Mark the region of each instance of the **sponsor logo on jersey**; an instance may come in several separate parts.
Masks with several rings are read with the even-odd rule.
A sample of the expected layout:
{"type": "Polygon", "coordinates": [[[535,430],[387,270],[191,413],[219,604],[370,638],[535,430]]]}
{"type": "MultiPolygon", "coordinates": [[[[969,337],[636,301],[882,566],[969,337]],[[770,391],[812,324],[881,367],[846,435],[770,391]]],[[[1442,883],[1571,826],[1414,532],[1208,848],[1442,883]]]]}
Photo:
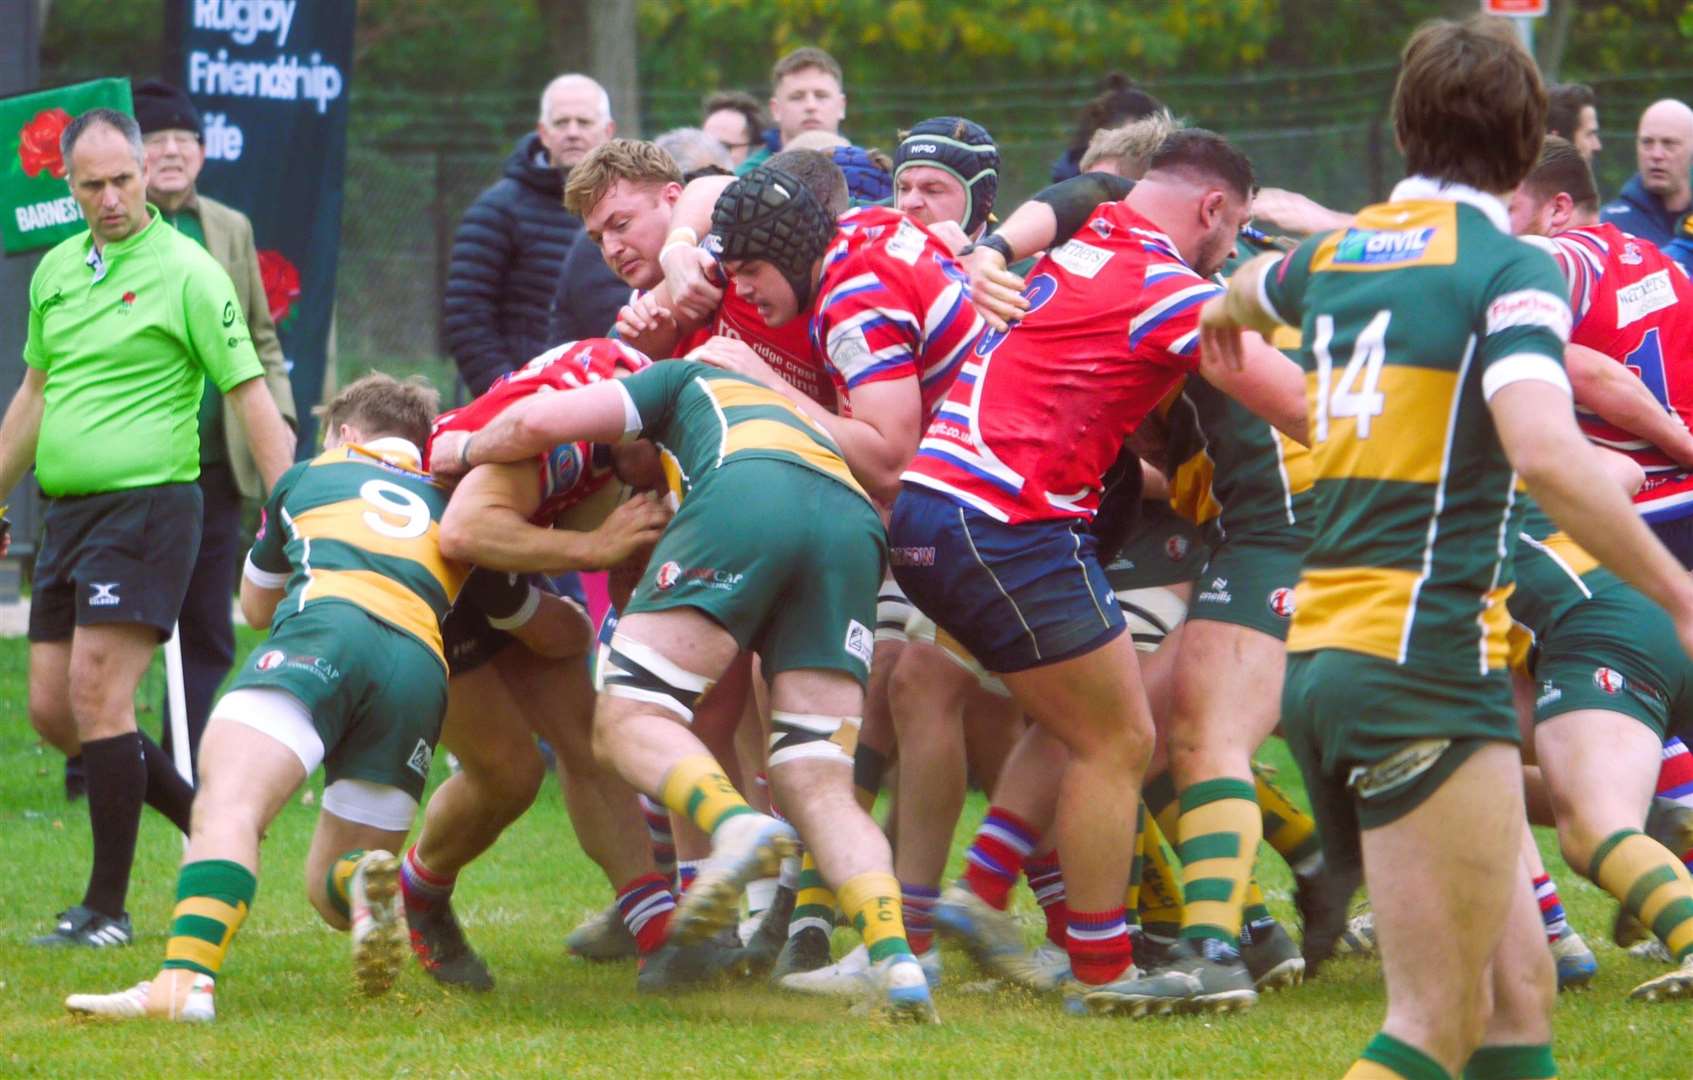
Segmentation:
{"type": "Polygon", "coordinates": [[[1495,299],[1487,309],[1486,332],[1490,334],[1514,327],[1533,326],[1551,328],[1562,338],[1567,338],[1573,320],[1566,298],[1539,289],[1523,289],[1504,294],[1495,299]]]}
{"type": "Polygon", "coordinates": [[[1103,218],[1096,217],[1088,223],[1090,227],[1102,240],[1109,239],[1113,231],[1113,226],[1111,222],[1103,218]]]}
{"type": "Polygon", "coordinates": [[[1669,276],[1669,270],[1665,268],[1617,291],[1617,325],[1619,329],[1675,304],[1676,300],[1675,290],[1669,276]]]}
{"type": "Polygon", "coordinates": [[[1400,230],[1375,230],[1350,228],[1336,247],[1332,262],[1338,265],[1378,265],[1417,261],[1423,257],[1437,230],[1433,226],[1400,230]]]}
{"type": "Polygon", "coordinates": [[[1637,244],[1632,241],[1625,242],[1624,250],[1618,256],[1619,262],[1629,266],[1640,265],[1643,261],[1641,251],[1637,244]]]}
{"type": "Polygon", "coordinates": [[[407,767],[420,776],[427,778],[432,760],[433,750],[426,741],[420,738],[407,761],[407,767]]]}
{"type": "Polygon", "coordinates": [[[885,249],[890,256],[911,266],[915,266],[917,260],[924,250],[925,240],[923,233],[918,227],[906,221],[902,221],[894,235],[886,244],[885,249]]]}
{"type": "Polygon", "coordinates": [[[261,655],[256,662],[255,666],[257,670],[264,671],[272,670],[280,666],[286,658],[286,654],[279,650],[272,649],[261,655]]]}
{"type": "Polygon", "coordinates": [[[572,490],[582,477],[583,469],[583,456],[579,445],[573,442],[556,446],[548,455],[548,495],[572,490]]]}
{"type": "Polygon", "coordinates": [[[844,646],[845,652],[866,664],[870,663],[873,650],[873,634],[867,627],[855,620],[849,620],[844,646]]]}
{"type": "MultiPolygon", "coordinates": [[[[222,325],[226,328],[233,326],[237,317],[237,310],[234,301],[227,301],[222,314],[222,325]]],[[[134,294],[128,294],[131,298],[134,294]]]]}
{"type": "Polygon", "coordinates": [[[1281,618],[1290,619],[1295,610],[1294,590],[1286,587],[1280,587],[1272,591],[1268,596],[1267,603],[1271,612],[1281,618]]]}
{"type": "Polygon", "coordinates": [[[898,566],[933,566],[935,562],[935,548],[931,546],[897,546],[889,548],[890,564],[898,566]]]}
{"type": "Polygon", "coordinates": [[[116,591],[120,586],[121,582],[90,582],[91,595],[88,600],[89,606],[117,606],[121,604],[121,600],[116,591]]]}
{"type": "Polygon", "coordinates": [[[1085,243],[1079,240],[1071,239],[1051,254],[1052,261],[1066,270],[1078,276],[1090,279],[1094,278],[1113,257],[1114,253],[1085,243]]]}
{"type": "Polygon", "coordinates": [[[682,567],[674,561],[667,561],[659,569],[655,577],[655,585],[661,590],[668,590],[673,587],[682,575],[682,567]]]}
{"type": "Polygon", "coordinates": [[[1536,708],[1543,708],[1559,701],[1563,697],[1562,690],[1550,681],[1541,681],[1541,692],[1536,701],[1536,708]]]}
{"type": "Polygon", "coordinates": [[[1626,681],[1620,673],[1608,667],[1601,666],[1595,669],[1593,676],[1594,685],[1600,690],[1609,695],[1618,695],[1626,688],[1626,681]]]}
{"type": "Polygon", "coordinates": [[[1174,534],[1165,539],[1164,550],[1168,558],[1174,562],[1179,562],[1186,558],[1191,548],[1191,542],[1187,537],[1179,534],[1174,534]]]}

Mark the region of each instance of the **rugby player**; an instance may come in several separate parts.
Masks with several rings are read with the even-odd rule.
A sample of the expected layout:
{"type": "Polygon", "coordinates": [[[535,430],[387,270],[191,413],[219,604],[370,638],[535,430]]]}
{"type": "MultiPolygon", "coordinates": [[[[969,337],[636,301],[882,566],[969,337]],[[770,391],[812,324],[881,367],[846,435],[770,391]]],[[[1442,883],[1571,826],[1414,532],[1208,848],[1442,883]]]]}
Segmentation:
{"type": "Polygon", "coordinates": [[[405,953],[396,850],[412,824],[441,726],[448,691],[440,624],[468,574],[468,566],[444,556],[437,542],[448,493],[421,469],[421,451],[438,403],[432,388],[372,373],[346,386],[326,408],[324,453],[283,473],[272,492],[241,583],[241,608],[250,626],[270,625],[270,633],[214,708],[199,754],[200,779],[163,968],[153,979],[115,994],[72,994],[65,1004],[75,1014],[204,1022],[214,1019],[214,982],[255,898],[260,841],[267,826],[320,763],[327,768],[322,807],[306,864],[309,899],[329,926],[351,930],[356,979],[367,994],[389,989],[405,953]]]}
{"type": "Polygon", "coordinates": [[[1683,643],[1693,641],[1693,584],[1641,523],[1576,425],[1562,360],[1570,319],[1564,283],[1549,257],[1511,238],[1504,199],[1533,167],[1543,139],[1546,97],[1534,64],[1506,22],[1478,18],[1425,25],[1407,43],[1392,105],[1396,134],[1411,173],[1387,203],[1365,209],[1348,230],[1309,238],[1292,255],[1265,255],[1243,267],[1203,315],[1204,348],[1226,363],[1245,328],[1299,324],[1309,373],[1317,516],[1289,635],[1282,722],[1322,825],[1326,857],[1341,866],[1361,865],[1370,888],[1388,988],[1388,1016],[1349,1076],[1554,1076],[1549,1014],[1557,989],[1527,876],[1487,872],[1515,864],[1525,818],[1516,727],[1505,668],[1510,559],[1519,515],[1513,468],[1544,508],[1583,545],[1671,612],[1683,643]]]}
{"type": "MultiPolygon", "coordinates": [[[[1220,290],[1204,279],[1227,259],[1246,216],[1252,182],[1250,163],[1217,135],[1197,130],[1172,134],[1127,198],[1094,212],[1079,236],[1050,253],[1030,271],[1027,313],[1010,332],[985,335],[973,351],[905,474],[889,528],[896,576],[915,603],[1004,681],[1030,718],[1071,755],[1055,794],[1047,776],[1008,763],[963,880],[936,907],[936,924],[991,964],[1022,946],[1005,913],[1005,896],[1048,821],[1055,817],[1069,911],[1070,1003],[1079,1010],[1165,1011],[1199,992],[1199,980],[1183,972],[1146,980],[1134,966],[1123,904],[1134,845],[1136,805],[1152,742],[1149,711],[1125,625],[1083,528],[1093,516],[1102,482],[1128,434],[1185,375],[1199,367],[1197,305],[1220,290]]],[[[1224,385],[1298,432],[1304,424],[1298,376],[1291,363],[1260,342],[1251,362],[1233,374],[1213,373],[1224,385]]]]}
{"type": "MultiPolygon", "coordinates": [[[[906,944],[887,840],[851,794],[852,755],[870,657],[875,585],[881,576],[885,552],[879,516],[827,433],[779,395],[743,377],[693,362],[672,360],[621,379],[517,402],[475,434],[444,433],[435,440],[436,467],[461,472],[487,462],[523,461],[563,441],[609,442],[645,435],[660,445],[664,476],[680,502],[613,634],[595,721],[596,754],[632,784],[712,835],[712,854],[672,915],[671,935],[682,943],[697,942],[734,923],[742,887],[795,849],[795,827],[750,808],[688,725],[697,699],[743,649],[755,650],[771,683],[772,725],[768,768],[773,797],[794,820],[848,916],[868,944],[882,1005],[898,1017],[935,1020],[927,979],[906,944]]],[[[810,213],[828,220],[814,201],[810,213]]]]}
{"type": "MultiPolygon", "coordinates": [[[[586,664],[592,631],[580,610],[571,613],[576,649],[554,662],[526,650],[505,650],[496,625],[460,631],[472,654],[491,652],[493,663],[454,671],[464,704],[450,711],[444,735],[463,766],[432,798],[418,841],[406,856],[403,886],[414,951],[437,979],[482,988],[492,985],[484,965],[467,946],[451,912],[450,898],[455,876],[531,804],[545,768],[530,731],[545,737],[554,750],[575,834],[617,891],[616,907],[640,957],[652,957],[664,943],[670,884],[657,871],[633,791],[594,761],[591,744],[592,688],[586,664]]],[[[533,461],[473,469],[457,486],[442,525],[442,547],[449,555],[507,575],[610,569],[643,559],[667,521],[667,510],[648,498],[617,504],[616,460],[607,448],[578,442],[553,446],[533,461]]],[[[513,401],[590,384],[648,366],[646,357],[613,341],[593,339],[555,347],[495,384],[486,395],[437,419],[428,453],[443,432],[475,432],[513,401]]],[[[666,989],[678,969],[670,956],[642,967],[642,988],[666,989]]],[[[455,612],[449,627],[477,616],[455,612]]],[[[546,597],[523,586],[535,605],[546,597]]]]}

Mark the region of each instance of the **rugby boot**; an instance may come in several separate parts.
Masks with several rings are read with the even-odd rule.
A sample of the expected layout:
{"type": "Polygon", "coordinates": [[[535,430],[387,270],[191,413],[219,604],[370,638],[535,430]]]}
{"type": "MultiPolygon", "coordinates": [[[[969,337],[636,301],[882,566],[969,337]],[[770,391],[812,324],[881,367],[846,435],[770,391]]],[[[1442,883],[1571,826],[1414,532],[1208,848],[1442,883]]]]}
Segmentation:
{"type": "Polygon", "coordinates": [[[435,901],[427,911],[412,903],[402,903],[412,950],[426,971],[438,982],[481,992],[493,990],[494,980],[485,963],[467,942],[447,897],[435,901]]]}
{"type": "Polygon", "coordinates": [[[1044,939],[1038,946],[1026,954],[1023,965],[1024,976],[1018,980],[1019,984],[1038,993],[1059,992],[1073,977],[1067,950],[1044,939]]]}
{"type": "Polygon", "coordinates": [[[1354,955],[1361,956],[1374,955],[1376,951],[1375,933],[1373,922],[1373,912],[1366,911],[1350,919],[1336,944],[1335,955],[1354,955]]]}
{"type": "Polygon", "coordinates": [[[748,881],[776,874],[781,859],[797,851],[798,835],[789,823],[757,813],[739,815],[722,824],[713,835],[713,849],[692,884],[680,898],[672,918],[670,934],[681,944],[704,941],[725,928],[734,929],[738,919],[740,897],[748,881]]]}
{"type": "Polygon", "coordinates": [[[1027,986],[1027,949],[1021,929],[1008,913],[994,908],[975,894],[962,879],[945,890],[933,909],[933,922],[937,934],[955,939],[985,971],[992,975],[1027,986]]]}
{"type": "Polygon", "coordinates": [[[1635,988],[1630,994],[1630,999],[1652,1003],[1683,997],[1693,997],[1693,954],[1689,954],[1677,968],[1648,980],[1635,988]]]}
{"type": "Polygon", "coordinates": [[[397,978],[406,948],[406,926],[399,886],[399,862],[391,853],[377,849],[365,852],[356,865],[348,886],[351,929],[350,933],[355,981],[364,994],[374,996],[386,993],[397,978]]]}
{"type": "Polygon", "coordinates": [[[89,907],[78,905],[58,914],[53,932],[32,938],[31,944],[40,947],[70,947],[109,948],[129,945],[133,937],[132,925],[127,913],[115,919],[89,907]]]}
{"type": "Polygon", "coordinates": [[[1338,941],[1347,928],[1348,909],[1352,896],[1361,883],[1361,868],[1338,869],[1326,862],[1315,874],[1296,876],[1295,904],[1300,916],[1302,934],[1301,951],[1306,963],[1304,977],[1314,979],[1322,963],[1334,955],[1338,941]]]}
{"type": "Polygon", "coordinates": [[[1144,974],[1156,973],[1168,967],[1174,958],[1172,950],[1177,940],[1148,934],[1141,927],[1131,927],[1129,932],[1131,936],[1134,961],[1144,974]]]}
{"type": "Polygon", "coordinates": [[[1239,951],[1229,944],[1211,938],[1179,941],[1171,950],[1173,960],[1163,970],[1167,973],[1186,973],[1199,982],[1199,989],[1181,1004],[1182,1012],[1227,1012],[1247,1009],[1257,1003],[1254,981],[1239,951]]]}
{"type": "Polygon", "coordinates": [[[938,1024],[940,1020],[932,998],[929,974],[918,959],[908,953],[885,959],[871,967],[870,975],[882,993],[882,1012],[888,1019],[915,1023],[938,1024]]]}
{"type": "Polygon", "coordinates": [[[742,964],[748,975],[762,976],[770,972],[783,952],[788,939],[788,930],[796,899],[795,890],[779,885],[771,904],[760,916],[756,928],[747,940],[742,953],[742,964]]]}
{"type": "Polygon", "coordinates": [[[771,982],[778,986],[791,975],[819,970],[831,964],[831,943],[829,934],[820,928],[807,925],[786,939],[770,972],[771,982]]]}
{"type": "Polygon", "coordinates": [[[734,967],[740,950],[716,936],[694,943],[680,943],[673,934],[656,951],[640,959],[636,981],[637,991],[643,993],[668,993],[697,989],[717,981],[734,967]]]}
{"type": "Polygon", "coordinates": [[[1202,989],[1199,980],[1186,972],[1168,971],[1148,974],[1132,963],[1118,979],[1106,984],[1086,984],[1072,979],[1064,988],[1065,1010],[1074,1015],[1122,1015],[1137,1019],[1149,1016],[1168,1015],[1185,1006],[1202,989]]]}
{"type": "Polygon", "coordinates": [[[1572,931],[1549,945],[1556,964],[1557,984],[1560,991],[1586,988],[1598,971],[1597,958],[1578,933],[1572,931]]]}
{"type": "Polygon", "coordinates": [[[178,976],[190,977],[186,994],[179,999],[169,988],[160,986],[160,997],[171,999],[152,1002],[150,992],[154,984],[144,981],[124,991],[108,994],[71,994],[65,1000],[65,1006],[72,1014],[110,1019],[128,1019],[151,1018],[182,1022],[211,1022],[215,1017],[213,977],[204,974],[181,971],[178,976]]]}
{"type": "MultiPolygon", "coordinates": [[[[777,981],[779,989],[822,996],[860,996],[874,993],[884,972],[870,962],[868,948],[861,943],[839,961],[815,970],[789,974],[777,981]]],[[[941,959],[937,948],[932,949],[915,957],[931,988],[938,986],[941,975],[941,959]]]]}
{"type": "Polygon", "coordinates": [[[1297,986],[1303,981],[1305,962],[1297,945],[1277,920],[1271,920],[1257,927],[1250,925],[1243,927],[1240,951],[1256,990],[1264,992],[1297,986]]]}
{"type": "Polygon", "coordinates": [[[1637,942],[1627,949],[1628,954],[1636,958],[1666,965],[1672,965],[1674,961],[1667,948],[1662,942],[1655,937],[1650,937],[1645,940],[1637,942]]]}
{"type": "Polygon", "coordinates": [[[626,959],[637,955],[636,941],[625,925],[617,904],[613,904],[590,916],[569,933],[565,943],[567,951],[574,955],[591,961],[604,962],[626,959]]]}

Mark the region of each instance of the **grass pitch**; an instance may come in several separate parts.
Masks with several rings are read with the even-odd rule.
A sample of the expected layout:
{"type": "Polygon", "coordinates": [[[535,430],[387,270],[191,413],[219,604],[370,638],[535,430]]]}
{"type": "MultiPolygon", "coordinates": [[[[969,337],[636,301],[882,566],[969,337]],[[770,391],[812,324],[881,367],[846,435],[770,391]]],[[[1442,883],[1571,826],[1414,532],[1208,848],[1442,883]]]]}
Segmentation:
{"type": "MultiPolygon", "coordinates": [[[[1137,1022],[1069,1019],[1055,1003],[1014,992],[982,992],[966,957],[948,950],[939,1028],[888,1027],[847,1016],[844,1005],[782,996],[750,983],[663,1001],[635,996],[633,965],[591,965],[565,955],[561,940],[580,918],[610,900],[604,881],[575,845],[556,785],[549,780],[534,809],[462,877],[455,901],[470,937],[495,972],[497,990],[481,996],[445,992],[412,964],[387,997],[367,1001],[353,988],[345,938],[323,927],[301,893],[302,866],[322,778],[312,781],[313,805],[291,804],[270,831],[255,909],[236,941],[218,988],[219,1020],[209,1027],[73,1021],[60,1004],[68,992],[117,990],[152,975],[162,957],[182,844],[157,814],[145,815],[129,904],[138,936],[134,947],[108,952],[35,950],[25,943],[80,897],[91,853],[85,805],[62,799],[60,756],[38,746],[26,720],[26,644],[0,640],[0,824],[5,872],[0,874],[0,1075],[59,1077],[226,1076],[818,1076],[1339,1076],[1379,1023],[1385,1003],[1373,961],[1337,961],[1314,984],[1264,998],[1256,1010],[1222,1019],[1187,1017],[1137,1022]]],[[[1592,990],[1560,999],[1556,1052],[1564,1077],[1685,1077],[1693,1075],[1693,1006],[1631,1004],[1626,991],[1658,969],[1608,945],[1611,901],[1567,870],[1547,835],[1541,841],[1572,921],[1596,949],[1602,967],[1592,990]]],[[[1291,919],[1288,872],[1268,853],[1260,877],[1278,916],[1291,919]]],[[[1287,786],[1299,792],[1297,772],[1278,743],[1264,752],[1287,786]]],[[[1016,894],[1033,941],[1041,924],[1026,889],[1016,894]]],[[[967,806],[961,837],[981,819],[979,795],[967,806]]],[[[157,733],[158,713],[149,711],[142,725],[157,733]]],[[[156,677],[143,694],[160,698],[156,677]]],[[[843,932],[836,954],[854,942],[843,932]]]]}

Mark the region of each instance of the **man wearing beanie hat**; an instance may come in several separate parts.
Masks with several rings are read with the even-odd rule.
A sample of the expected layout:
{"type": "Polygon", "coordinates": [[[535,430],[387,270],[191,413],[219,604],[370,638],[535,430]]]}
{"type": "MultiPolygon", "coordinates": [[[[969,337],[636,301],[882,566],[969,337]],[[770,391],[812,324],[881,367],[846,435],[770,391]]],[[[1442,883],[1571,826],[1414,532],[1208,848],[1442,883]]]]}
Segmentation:
{"type": "Polygon", "coordinates": [[[991,136],[982,126],[962,117],[936,117],[919,122],[905,134],[895,153],[893,174],[896,207],[944,237],[944,231],[936,228],[944,222],[956,223],[970,243],[981,239],[996,197],[1000,156],[991,136]]]}
{"type": "MultiPolygon", "coordinates": [[[[208,378],[199,412],[200,476],[204,513],[199,553],[179,619],[190,750],[196,753],[217,690],[232,665],[235,646],[230,600],[242,553],[241,500],[261,498],[264,494],[240,414],[208,378]]],[[[148,173],[147,197],[167,223],[202,245],[230,276],[269,390],[284,418],[294,425],[296,413],[284,359],[263,287],[252,226],[244,213],[196,192],[196,182],[205,161],[202,121],[195,106],[183,90],[159,80],[148,80],[133,87],[134,111],[142,133],[148,173]]]]}

